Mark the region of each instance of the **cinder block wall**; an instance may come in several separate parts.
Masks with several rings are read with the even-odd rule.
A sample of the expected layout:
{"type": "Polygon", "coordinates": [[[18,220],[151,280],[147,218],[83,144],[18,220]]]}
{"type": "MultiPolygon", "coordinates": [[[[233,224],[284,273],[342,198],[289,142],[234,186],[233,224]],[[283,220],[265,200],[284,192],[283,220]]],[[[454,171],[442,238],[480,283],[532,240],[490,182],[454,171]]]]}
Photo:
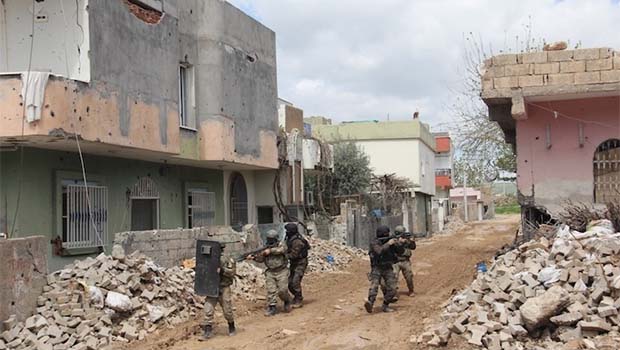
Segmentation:
{"type": "Polygon", "coordinates": [[[189,229],[179,229],[144,231],[136,231],[119,233],[115,235],[114,243],[123,247],[126,255],[138,251],[149,257],[160,266],[166,267],[179,266],[184,259],[195,257],[196,240],[201,239],[235,243],[227,245],[226,251],[234,255],[260,247],[262,243],[258,229],[253,225],[247,225],[240,234],[227,226],[220,226],[189,229]]]}
{"type": "MultiPolygon", "coordinates": [[[[45,236],[30,236],[32,237],[0,240],[0,256],[2,260],[0,267],[0,322],[7,319],[12,315],[16,315],[17,321],[23,321],[35,311],[37,298],[41,294],[43,286],[47,283],[47,249],[45,236]]],[[[0,332],[4,331],[2,323],[0,323],[0,332]]]]}
{"type": "Polygon", "coordinates": [[[620,53],[608,48],[585,49],[554,51],[546,51],[516,54],[503,54],[495,56],[485,61],[482,83],[483,91],[549,86],[578,85],[620,82],[620,53]]]}

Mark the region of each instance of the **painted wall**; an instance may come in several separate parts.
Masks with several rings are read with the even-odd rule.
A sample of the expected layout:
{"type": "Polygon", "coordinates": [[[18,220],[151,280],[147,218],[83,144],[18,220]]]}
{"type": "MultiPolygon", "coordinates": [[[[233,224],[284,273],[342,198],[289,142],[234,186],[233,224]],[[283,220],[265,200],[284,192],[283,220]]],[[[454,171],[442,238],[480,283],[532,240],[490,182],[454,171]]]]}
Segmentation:
{"type": "Polygon", "coordinates": [[[547,102],[539,102],[528,104],[527,119],[517,121],[517,179],[518,189],[525,199],[533,199],[537,205],[544,206],[552,212],[557,212],[563,202],[569,199],[575,202],[593,202],[593,159],[596,148],[607,139],[620,137],[620,121],[617,116],[620,109],[620,100],[617,96],[596,98],[547,102]],[[577,120],[572,120],[561,117],[555,118],[553,113],[534,106],[532,104],[540,105],[547,109],[555,110],[577,120]],[[580,121],[584,126],[585,144],[580,148],[578,130],[580,121]],[[550,125],[551,149],[546,148],[546,126],[550,125]]]}
{"type": "Polygon", "coordinates": [[[90,68],[89,52],[90,48],[89,27],[89,16],[86,9],[89,5],[89,0],[63,0],[36,2],[29,1],[15,0],[0,1],[0,71],[7,72],[19,72],[28,70],[30,56],[33,10],[35,15],[34,48],[32,54],[32,71],[45,71],[49,70],[54,74],[86,82],[90,80],[90,68]]]}
{"type": "MultiPolygon", "coordinates": [[[[108,238],[110,243],[114,232],[129,231],[131,222],[128,207],[126,191],[132,187],[139,177],[150,176],[157,184],[160,195],[160,228],[169,228],[185,227],[185,200],[184,192],[186,183],[190,182],[203,184],[208,190],[216,193],[216,224],[224,224],[223,179],[222,171],[209,169],[178,166],[169,166],[161,164],[116,158],[84,155],[85,164],[89,179],[100,179],[108,188],[109,227],[108,238]]],[[[21,237],[33,234],[45,235],[48,239],[57,234],[57,218],[54,210],[56,206],[55,191],[57,171],[71,172],[80,176],[81,170],[78,153],[61,152],[24,148],[24,159],[23,182],[20,210],[16,226],[16,236],[21,237]]],[[[0,156],[0,201],[2,208],[0,212],[10,229],[16,204],[19,172],[19,152],[2,152],[0,156]]],[[[55,270],[71,260],[53,257],[49,263],[55,270]]],[[[48,252],[51,256],[51,246],[48,245],[48,252]]]]}
{"type": "Polygon", "coordinates": [[[370,165],[375,175],[381,175],[394,173],[398,176],[407,178],[417,187],[416,191],[434,195],[435,191],[434,156],[434,151],[424,143],[416,139],[408,140],[374,140],[356,141],[355,143],[360,146],[369,157],[370,161],[370,165]]]}

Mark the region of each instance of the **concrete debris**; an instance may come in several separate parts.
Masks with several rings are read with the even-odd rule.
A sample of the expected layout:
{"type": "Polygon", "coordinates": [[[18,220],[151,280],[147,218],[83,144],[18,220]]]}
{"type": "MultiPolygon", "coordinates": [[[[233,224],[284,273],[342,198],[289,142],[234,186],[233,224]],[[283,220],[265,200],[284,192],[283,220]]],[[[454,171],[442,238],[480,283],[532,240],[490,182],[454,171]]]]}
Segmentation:
{"type": "Polygon", "coordinates": [[[620,246],[620,233],[615,233],[609,220],[598,220],[589,224],[586,232],[570,231],[567,225],[557,228],[555,235],[546,235],[497,256],[486,273],[479,273],[470,286],[453,297],[446,306],[438,324],[430,327],[417,341],[433,345],[446,345],[439,341],[439,333],[446,340],[452,335],[464,337],[469,343],[483,348],[495,350],[508,349],[565,349],[574,348],[572,344],[580,344],[581,348],[599,348],[612,342],[612,348],[620,348],[620,315],[620,260],[618,253],[620,246]]]}
{"type": "MultiPolygon", "coordinates": [[[[37,300],[36,314],[22,322],[17,322],[13,316],[2,323],[6,330],[0,334],[0,350],[43,349],[100,349],[114,342],[129,342],[143,339],[148,334],[163,328],[175,326],[185,321],[201,317],[205,298],[194,294],[194,269],[180,267],[162,268],[138,252],[126,255],[121,247],[116,245],[109,256],[102,254],[95,258],[90,257],[73,263],[61,270],[48,275],[47,284],[43,289],[43,293],[37,300]]],[[[365,251],[343,245],[338,242],[309,238],[312,248],[309,252],[309,272],[334,272],[345,268],[352,260],[367,256],[365,251]]],[[[264,270],[251,262],[242,262],[237,265],[237,274],[233,288],[234,298],[264,302],[265,286],[264,270]]],[[[294,335],[294,331],[284,330],[284,335],[294,335]]],[[[447,330],[441,336],[449,336],[451,332],[447,330]]]]}
{"type": "Polygon", "coordinates": [[[368,257],[367,251],[357,248],[348,246],[340,242],[324,240],[312,237],[308,239],[311,246],[308,259],[309,260],[308,267],[309,272],[335,272],[343,269],[351,263],[355,259],[364,258],[368,257]]]}
{"type": "Polygon", "coordinates": [[[95,258],[87,258],[69,265],[62,270],[48,275],[48,283],[38,301],[39,306],[33,316],[19,323],[9,320],[3,324],[12,326],[0,335],[3,346],[7,349],[100,349],[115,341],[126,342],[139,339],[140,334],[145,334],[195,318],[200,314],[204,299],[193,294],[194,270],[177,268],[162,269],[138,252],[127,256],[117,249],[112,256],[102,254],[95,258]]]}

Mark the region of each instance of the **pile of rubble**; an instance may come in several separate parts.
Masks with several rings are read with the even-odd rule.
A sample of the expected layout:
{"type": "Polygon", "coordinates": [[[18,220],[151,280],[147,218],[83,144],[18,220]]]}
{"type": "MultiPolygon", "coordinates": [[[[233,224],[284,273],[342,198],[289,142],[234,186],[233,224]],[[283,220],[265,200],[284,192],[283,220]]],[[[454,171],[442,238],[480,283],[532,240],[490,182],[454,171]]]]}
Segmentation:
{"type": "Polygon", "coordinates": [[[114,341],[127,342],[140,339],[160,328],[171,326],[196,317],[198,310],[203,307],[203,299],[193,294],[194,270],[177,267],[165,269],[159,267],[139,253],[126,256],[115,249],[112,256],[102,254],[95,258],[87,258],[67,266],[61,270],[48,275],[48,282],[37,302],[38,306],[36,313],[24,322],[17,322],[12,318],[4,322],[5,330],[0,336],[0,349],[83,349],[99,349],[114,341]]]}
{"type": "Polygon", "coordinates": [[[343,243],[335,241],[324,240],[317,238],[309,238],[309,242],[311,246],[311,250],[309,252],[309,259],[308,270],[311,272],[332,272],[344,269],[347,266],[355,259],[366,258],[368,257],[367,252],[358,248],[348,246],[343,243]]]}
{"type": "Polygon", "coordinates": [[[465,224],[461,218],[457,215],[452,215],[448,217],[448,221],[445,225],[442,231],[439,232],[439,234],[444,235],[451,235],[456,233],[460,231],[465,225],[465,224]]]}
{"type": "Polygon", "coordinates": [[[544,237],[526,243],[498,257],[486,273],[480,273],[469,287],[452,298],[442,314],[442,321],[418,337],[412,337],[412,341],[434,345],[446,345],[453,334],[464,336],[469,343],[492,350],[527,349],[563,349],[587,347],[600,349],[602,340],[608,343],[610,339],[616,343],[608,349],[620,348],[620,316],[618,312],[620,305],[620,233],[615,233],[609,220],[599,220],[589,224],[586,232],[571,231],[567,226],[560,227],[552,239],[544,237]]]}
{"type": "Polygon", "coordinates": [[[251,301],[263,300],[265,292],[265,284],[264,269],[253,263],[245,261],[237,264],[237,271],[235,281],[232,290],[234,297],[251,301]]]}

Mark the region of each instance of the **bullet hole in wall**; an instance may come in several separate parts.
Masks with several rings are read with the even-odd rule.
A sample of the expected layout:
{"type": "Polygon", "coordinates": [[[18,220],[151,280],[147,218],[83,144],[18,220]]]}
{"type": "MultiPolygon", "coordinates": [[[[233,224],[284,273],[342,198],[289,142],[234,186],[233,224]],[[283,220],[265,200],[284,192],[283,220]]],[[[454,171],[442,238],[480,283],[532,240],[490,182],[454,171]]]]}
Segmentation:
{"type": "Polygon", "coordinates": [[[538,135],[537,137],[535,137],[536,140],[540,140],[539,139],[538,135]]]}
{"type": "Polygon", "coordinates": [[[54,111],[51,111],[50,113],[51,117],[55,117],[55,115],[54,111]]]}
{"type": "Polygon", "coordinates": [[[89,113],[90,109],[90,108],[88,105],[86,108],[86,112],[89,113]]]}

